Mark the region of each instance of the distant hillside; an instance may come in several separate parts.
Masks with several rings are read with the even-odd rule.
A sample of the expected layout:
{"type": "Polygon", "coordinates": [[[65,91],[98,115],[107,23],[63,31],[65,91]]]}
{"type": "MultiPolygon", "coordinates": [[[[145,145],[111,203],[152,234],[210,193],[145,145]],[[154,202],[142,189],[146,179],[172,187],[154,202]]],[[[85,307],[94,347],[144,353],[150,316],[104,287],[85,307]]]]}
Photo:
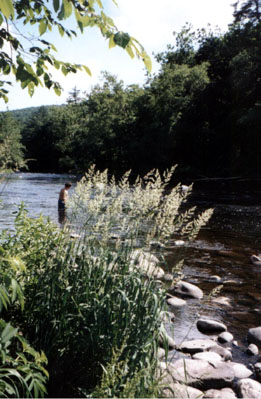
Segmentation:
{"type": "Polygon", "coordinates": [[[56,105],[47,105],[45,106],[27,107],[28,108],[19,109],[10,111],[10,112],[19,122],[19,124],[21,127],[25,125],[28,120],[36,113],[38,112],[40,108],[45,108],[60,107],[56,105]]]}

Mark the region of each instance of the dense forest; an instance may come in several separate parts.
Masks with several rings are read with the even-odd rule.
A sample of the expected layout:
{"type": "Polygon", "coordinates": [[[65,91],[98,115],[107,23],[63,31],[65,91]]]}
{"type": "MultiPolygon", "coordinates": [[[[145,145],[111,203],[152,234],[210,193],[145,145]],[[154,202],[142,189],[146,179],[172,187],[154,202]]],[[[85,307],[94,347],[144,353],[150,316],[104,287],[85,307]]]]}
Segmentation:
{"type": "Polygon", "coordinates": [[[103,72],[103,83],[95,86],[90,93],[83,93],[75,87],[69,94],[67,104],[63,106],[40,107],[26,110],[1,113],[0,128],[1,152],[10,151],[8,167],[22,168],[26,162],[29,172],[83,172],[92,164],[96,164],[99,169],[108,168],[115,174],[130,169],[135,173],[143,173],[155,167],[162,170],[175,164],[179,165],[178,171],[182,176],[197,177],[261,176],[260,161],[261,79],[261,13],[259,2],[249,0],[240,8],[234,5],[234,23],[229,26],[227,32],[223,33],[217,30],[203,29],[196,31],[188,24],[178,33],[174,33],[174,43],[168,45],[166,51],[155,56],[160,65],[160,71],[156,74],[148,77],[144,86],[132,85],[125,87],[122,81],[107,72],[103,72]]]}

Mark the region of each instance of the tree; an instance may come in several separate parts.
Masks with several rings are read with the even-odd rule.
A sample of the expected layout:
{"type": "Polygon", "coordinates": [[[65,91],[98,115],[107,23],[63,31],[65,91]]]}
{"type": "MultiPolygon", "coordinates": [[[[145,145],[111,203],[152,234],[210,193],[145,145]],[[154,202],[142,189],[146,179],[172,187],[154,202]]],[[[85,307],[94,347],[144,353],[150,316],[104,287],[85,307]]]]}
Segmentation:
{"type": "MultiPolygon", "coordinates": [[[[54,81],[50,72],[50,67],[54,67],[62,72],[65,76],[69,73],[75,73],[79,70],[84,70],[91,76],[91,70],[84,65],[70,63],[59,60],[52,53],[57,51],[54,44],[46,40],[46,33],[56,27],[61,36],[76,37],[77,35],[74,30],[66,28],[64,21],[69,18],[73,20],[73,14],[79,30],[83,33],[87,27],[98,27],[102,36],[109,41],[109,48],[119,46],[126,50],[131,58],[137,57],[142,59],[147,69],[151,70],[151,61],[141,44],[127,33],[119,31],[111,18],[104,13],[102,0],[0,0],[0,74],[6,76],[14,74],[16,81],[20,82],[22,89],[27,88],[30,96],[32,96],[37,86],[43,86],[54,90],[57,95],[61,95],[61,87],[58,82],[54,81]],[[18,22],[23,23],[22,33],[19,28],[18,22]],[[41,36],[35,37],[35,27],[41,36]],[[29,46],[27,49],[24,38],[29,46]],[[31,33],[29,28],[34,29],[31,33]],[[25,25],[28,30],[25,32],[25,25]]],[[[6,103],[8,100],[8,91],[7,87],[11,85],[11,80],[0,79],[0,96],[6,103]]],[[[115,0],[111,1],[116,4],[115,0]]]]}
{"type": "Polygon", "coordinates": [[[18,169],[24,166],[23,153],[24,148],[21,142],[20,128],[15,120],[9,112],[0,114],[0,170],[11,169],[18,169]]]}
{"type": "Polygon", "coordinates": [[[261,1],[259,0],[237,0],[235,4],[233,5],[234,9],[233,18],[234,16],[234,22],[237,23],[246,22],[250,22],[253,24],[260,23],[261,21],[261,1]]]}

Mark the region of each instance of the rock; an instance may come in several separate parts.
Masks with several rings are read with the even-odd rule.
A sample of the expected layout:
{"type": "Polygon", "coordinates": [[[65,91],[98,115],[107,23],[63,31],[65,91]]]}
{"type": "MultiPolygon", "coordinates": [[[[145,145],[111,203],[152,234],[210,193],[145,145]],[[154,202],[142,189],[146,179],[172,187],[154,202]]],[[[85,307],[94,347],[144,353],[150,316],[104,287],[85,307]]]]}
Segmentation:
{"type": "Polygon", "coordinates": [[[259,346],[261,346],[261,326],[258,327],[249,329],[247,338],[250,343],[253,343],[259,346]]]}
{"type": "Polygon", "coordinates": [[[245,378],[247,379],[242,379],[237,382],[236,386],[236,390],[240,398],[250,399],[260,399],[261,395],[261,384],[257,381],[253,380],[249,378],[245,378]]]}
{"type": "Polygon", "coordinates": [[[163,244],[158,241],[151,241],[149,244],[151,248],[158,249],[165,248],[164,244],[163,244]]]}
{"type": "Polygon", "coordinates": [[[256,265],[259,266],[261,266],[261,258],[260,256],[252,255],[250,258],[251,262],[256,265]]]}
{"type": "Polygon", "coordinates": [[[185,245],[185,241],[181,240],[176,240],[175,242],[174,240],[174,245],[177,246],[181,246],[185,245]]]}
{"type": "Polygon", "coordinates": [[[227,387],[231,387],[233,382],[235,378],[234,370],[228,363],[222,362],[217,363],[214,367],[206,361],[202,360],[188,359],[180,359],[172,363],[168,364],[167,368],[174,380],[181,383],[185,383],[195,388],[199,388],[203,390],[212,389],[221,389],[227,387]]]}
{"type": "Polygon", "coordinates": [[[208,390],[204,393],[204,397],[202,398],[213,399],[235,399],[237,398],[234,391],[230,388],[224,388],[220,390],[212,389],[208,390]]]}
{"type": "Polygon", "coordinates": [[[185,341],[179,346],[179,350],[180,350],[185,353],[195,354],[195,353],[207,351],[211,348],[216,346],[216,344],[213,340],[207,339],[194,339],[196,340],[185,341]]]}
{"type": "Polygon", "coordinates": [[[257,381],[261,382],[261,363],[259,362],[257,362],[254,366],[254,368],[256,376],[257,381]]]}
{"type": "Polygon", "coordinates": [[[231,302],[229,298],[224,296],[220,296],[216,298],[214,298],[213,297],[212,302],[215,303],[226,306],[231,307],[231,302]]]}
{"type": "Polygon", "coordinates": [[[182,281],[179,281],[175,286],[170,289],[170,293],[171,292],[184,296],[187,296],[193,298],[200,299],[203,297],[203,293],[201,289],[193,284],[182,281]]]}
{"type": "Polygon", "coordinates": [[[249,369],[244,365],[240,363],[232,362],[227,363],[233,368],[235,374],[235,378],[242,379],[250,377],[253,374],[251,370],[249,369]]]}
{"type": "Polygon", "coordinates": [[[223,359],[223,360],[227,361],[232,360],[232,356],[231,352],[227,349],[222,347],[221,346],[216,344],[208,349],[210,352],[214,352],[219,354],[223,359]]]}
{"type": "Polygon", "coordinates": [[[214,366],[215,366],[216,363],[222,361],[222,357],[218,354],[214,352],[209,352],[209,351],[207,352],[199,352],[193,355],[192,358],[194,359],[203,360],[207,361],[214,366]]]}
{"type": "Polygon", "coordinates": [[[213,275],[209,277],[209,280],[214,282],[221,283],[222,282],[222,278],[220,276],[216,275],[213,275]]]}
{"type": "Polygon", "coordinates": [[[171,306],[174,307],[182,307],[186,305],[186,301],[180,298],[173,296],[170,298],[168,298],[166,302],[171,306]]]}
{"type": "Polygon", "coordinates": [[[234,337],[233,336],[231,333],[227,332],[222,332],[218,337],[218,341],[223,344],[223,343],[227,343],[232,341],[234,337]]]}
{"type": "Polygon", "coordinates": [[[227,330],[227,327],[222,323],[214,320],[208,319],[199,319],[197,322],[197,327],[200,332],[205,333],[209,333],[222,332],[227,330]]]}
{"type": "Polygon", "coordinates": [[[259,351],[257,346],[254,344],[250,344],[246,350],[246,353],[251,356],[254,356],[258,355],[259,351]]]}
{"type": "Polygon", "coordinates": [[[158,347],[157,351],[157,355],[158,359],[161,359],[165,357],[166,356],[165,354],[165,350],[163,348],[159,347],[158,347]]]}
{"type": "Polygon", "coordinates": [[[162,391],[164,398],[169,398],[190,399],[197,399],[202,398],[203,394],[203,392],[198,389],[182,384],[175,382],[168,382],[166,387],[164,387],[162,391]]]}
{"type": "Polygon", "coordinates": [[[164,275],[165,274],[163,269],[156,265],[160,262],[159,261],[158,259],[155,255],[148,253],[147,253],[141,250],[137,250],[133,251],[130,258],[131,262],[130,263],[132,268],[137,268],[143,272],[146,276],[153,277],[157,279],[161,279],[164,275]]]}

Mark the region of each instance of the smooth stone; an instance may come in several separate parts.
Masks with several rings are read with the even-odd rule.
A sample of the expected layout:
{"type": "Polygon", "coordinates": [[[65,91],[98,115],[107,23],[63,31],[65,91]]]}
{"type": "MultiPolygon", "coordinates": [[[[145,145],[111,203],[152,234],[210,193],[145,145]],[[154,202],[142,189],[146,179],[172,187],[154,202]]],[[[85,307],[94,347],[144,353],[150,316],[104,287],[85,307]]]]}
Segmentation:
{"type": "Polygon", "coordinates": [[[180,298],[174,296],[172,297],[167,299],[167,301],[166,301],[170,306],[175,307],[182,307],[186,305],[186,301],[180,298]]]}
{"type": "Polygon", "coordinates": [[[217,304],[226,306],[231,307],[232,307],[231,302],[229,298],[224,296],[220,296],[216,298],[214,298],[213,297],[212,302],[217,304]]]}
{"type": "Polygon", "coordinates": [[[220,276],[216,275],[211,275],[209,279],[210,281],[217,282],[218,283],[222,281],[222,278],[220,276]]]}
{"type": "Polygon", "coordinates": [[[245,378],[247,379],[242,379],[237,382],[236,386],[236,390],[240,398],[249,399],[260,399],[261,395],[261,384],[257,381],[251,379],[249,378],[245,378]]]}
{"type": "Polygon", "coordinates": [[[168,385],[168,386],[163,388],[162,392],[163,392],[164,397],[169,398],[188,399],[199,399],[203,397],[203,392],[198,389],[188,386],[184,384],[181,384],[177,382],[171,382],[171,377],[169,382],[166,381],[168,385]]]}
{"type": "Polygon", "coordinates": [[[214,340],[206,339],[194,339],[196,340],[185,341],[180,345],[178,349],[185,353],[189,353],[193,355],[194,354],[198,352],[202,352],[210,350],[210,348],[211,348],[216,346],[216,342],[212,341],[214,340]]]}
{"type": "Polygon", "coordinates": [[[185,241],[181,240],[176,240],[175,242],[174,240],[174,245],[177,246],[181,246],[185,245],[185,241]]]}
{"type": "Polygon", "coordinates": [[[209,352],[210,351],[206,352],[199,352],[193,355],[192,358],[194,359],[201,360],[205,360],[207,361],[214,366],[215,366],[216,363],[222,361],[222,357],[218,354],[214,352],[209,352]]]}
{"type": "Polygon", "coordinates": [[[231,352],[227,349],[222,347],[221,346],[216,344],[215,346],[210,347],[209,351],[212,352],[218,353],[222,358],[226,361],[232,360],[232,356],[231,352]]]}
{"type": "Polygon", "coordinates": [[[222,332],[227,330],[227,327],[222,323],[214,320],[208,319],[199,319],[197,322],[197,327],[199,331],[205,333],[209,333],[222,332]]]}
{"type": "Polygon", "coordinates": [[[200,299],[203,297],[203,293],[201,289],[195,285],[187,282],[181,281],[179,281],[175,286],[170,289],[170,292],[174,292],[174,294],[179,294],[183,296],[187,296],[193,298],[200,299]]]}
{"type": "Polygon", "coordinates": [[[258,327],[249,329],[247,338],[250,343],[253,343],[259,346],[261,346],[261,326],[258,327]]]}
{"type": "Polygon", "coordinates": [[[158,359],[161,359],[165,357],[166,356],[165,351],[163,348],[159,347],[158,347],[157,351],[157,355],[158,359]]]}
{"type": "Polygon", "coordinates": [[[202,360],[188,359],[180,359],[168,365],[168,370],[173,378],[175,380],[181,383],[185,383],[196,388],[200,388],[201,390],[214,389],[221,389],[227,387],[231,387],[233,382],[235,378],[235,374],[233,369],[228,363],[222,362],[217,363],[214,367],[206,361],[202,360]]]}
{"type": "Polygon", "coordinates": [[[222,332],[218,337],[218,341],[223,344],[223,343],[227,343],[232,341],[234,337],[233,336],[232,334],[226,331],[227,332],[222,332]]]}
{"type": "Polygon", "coordinates": [[[252,255],[250,258],[251,262],[256,265],[259,266],[261,266],[261,258],[260,256],[252,255]]]}
{"type": "Polygon", "coordinates": [[[261,363],[259,362],[257,362],[254,366],[254,368],[256,376],[256,380],[260,382],[261,382],[261,363]]]}
{"type": "Polygon", "coordinates": [[[246,353],[251,356],[255,356],[258,355],[259,351],[258,347],[254,344],[250,344],[246,350],[246,353]]]}
{"type": "Polygon", "coordinates": [[[224,388],[220,390],[212,389],[208,390],[204,393],[204,397],[202,398],[211,399],[235,399],[237,398],[234,391],[230,388],[224,388]]]}
{"type": "Polygon", "coordinates": [[[244,379],[249,377],[254,373],[244,365],[240,363],[232,362],[227,363],[233,368],[235,375],[236,378],[240,379],[244,379]]]}

